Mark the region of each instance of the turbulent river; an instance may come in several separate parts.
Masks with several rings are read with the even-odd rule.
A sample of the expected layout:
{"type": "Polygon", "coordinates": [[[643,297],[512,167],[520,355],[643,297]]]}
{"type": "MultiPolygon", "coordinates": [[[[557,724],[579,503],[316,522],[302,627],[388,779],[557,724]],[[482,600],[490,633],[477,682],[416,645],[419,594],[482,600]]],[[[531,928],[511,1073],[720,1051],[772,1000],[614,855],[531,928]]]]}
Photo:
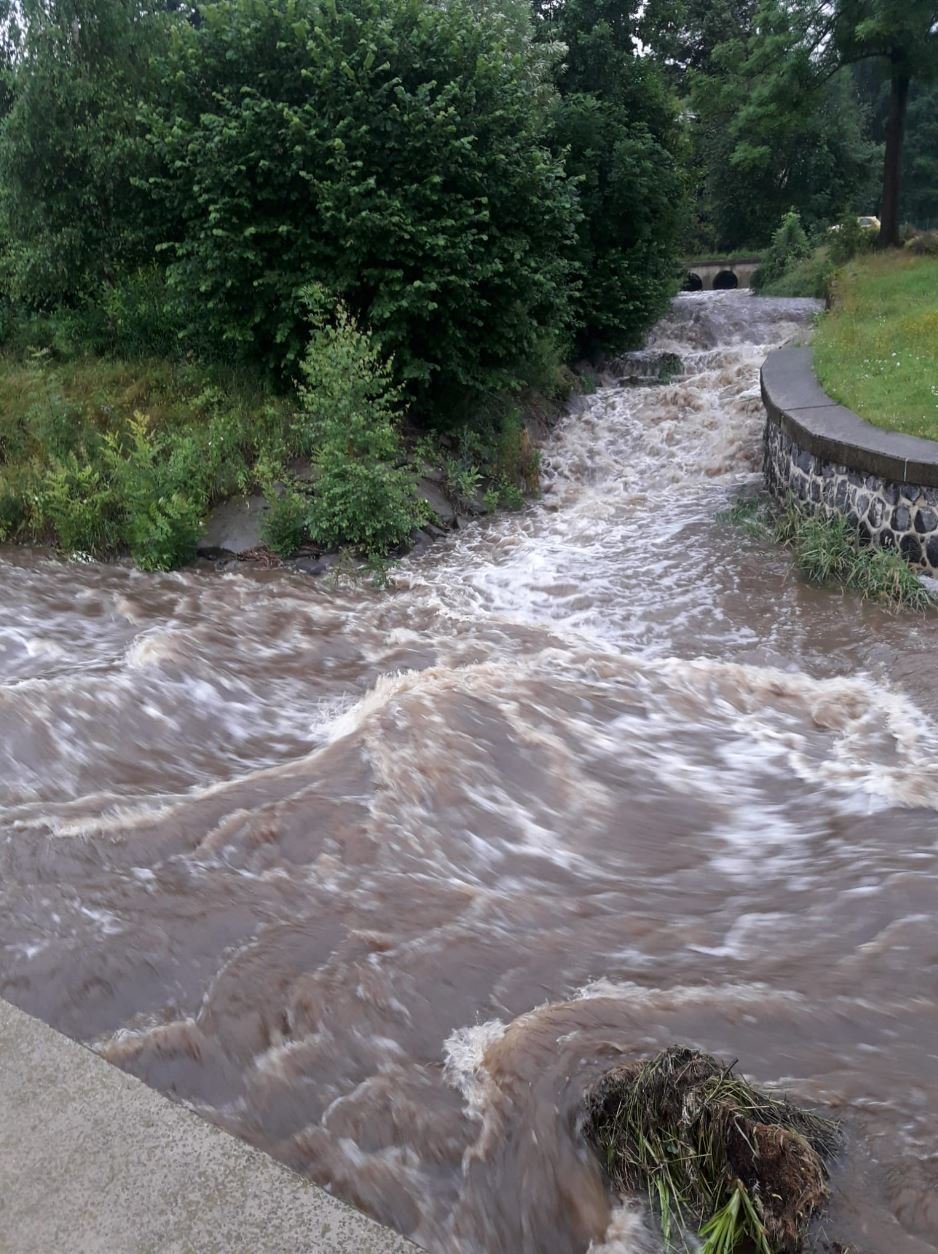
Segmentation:
{"type": "Polygon", "coordinates": [[[0,563],[0,994],[440,1254],[636,1254],[661,1248],[639,1203],[609,1197],[577,1125],[589,1081],[615,1062],[683,1041],[738,1060],[745,1075],[831,1109],[846,1123],[848,1151],[837,1172],[830,1232],[867,1254],[920,1254],[938,1249],[938,679],[933,623],[802,584],[782,552],[719,519],[734,495],[758,482],[763,421],[757,371],[766,351],[803,331],[812,304],[723,293],[678,297],[651,344],[681,354],[687,375],[661,387],[603,387],[558,428],[544,451],[544,497],[525,512],[473,526],[395,569],[392,588],[343,587],[279,572],[149,574],[4,550],[0,563]]]}

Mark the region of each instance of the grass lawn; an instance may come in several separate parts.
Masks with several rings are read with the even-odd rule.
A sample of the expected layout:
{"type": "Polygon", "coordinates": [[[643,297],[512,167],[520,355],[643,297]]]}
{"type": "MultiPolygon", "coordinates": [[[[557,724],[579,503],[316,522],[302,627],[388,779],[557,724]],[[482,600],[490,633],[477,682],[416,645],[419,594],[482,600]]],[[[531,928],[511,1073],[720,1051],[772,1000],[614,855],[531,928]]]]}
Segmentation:
{"type": "Polygon", "coordinates": [[[907,256],[897,251],[857,259],[844,269],[836,280],[833,309],[821,320],[814,344],[815,365],[820,383],[831,397],[879,427],[938,440],[938,258],[907,256]]]}

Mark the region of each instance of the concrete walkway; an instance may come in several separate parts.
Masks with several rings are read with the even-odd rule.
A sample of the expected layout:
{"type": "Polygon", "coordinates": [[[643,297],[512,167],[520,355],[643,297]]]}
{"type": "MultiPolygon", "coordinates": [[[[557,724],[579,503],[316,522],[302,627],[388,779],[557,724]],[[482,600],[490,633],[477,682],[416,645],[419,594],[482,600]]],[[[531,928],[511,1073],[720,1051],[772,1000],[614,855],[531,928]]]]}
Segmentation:
{"type": "Polygon", "coordinates": [[[288,1254],[326,1251],[356,1254],[417,1254],[416,1248],[245,1144],[171,1102],[75,1042],[0,1000],[0,1252],[13,1254],[288,1254]]]}

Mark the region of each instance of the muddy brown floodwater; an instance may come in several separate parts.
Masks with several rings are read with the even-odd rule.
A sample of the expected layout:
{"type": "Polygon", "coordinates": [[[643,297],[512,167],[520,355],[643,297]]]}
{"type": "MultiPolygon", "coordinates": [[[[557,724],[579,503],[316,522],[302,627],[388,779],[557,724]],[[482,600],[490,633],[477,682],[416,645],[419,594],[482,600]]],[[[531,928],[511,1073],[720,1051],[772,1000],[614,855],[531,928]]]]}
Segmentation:
{"type": "Polygon", "coordinates": [[[460,1254],[636,1254],[661,1248],[639,1202],[610,1197],[577,1129],[583,1089],[608,1065],[681,1041],[737,1059],[748,1077],[833,1109],[846,1123],[849,1151],[837,1174],[831,1232],[869,1254],[920,1254],[938,1249],[938,681],[934,618],[889,615],[842,594],[805,587],[780,551],[718,520],[735,493],[758,482],[763,418],[757,372],[766,351],[802,330],[812,304],[723,293],[678,297],[652,341],[683,356],[688,377],[656,388],[603,388],[558,429],[544,453],[546,489],[538,505],[466,531],[396,570],[390,590],[338,589],[291,574],[190,572],[160,576],[6,550],[0,559],[0,994],[437,1252],[460,1254]]]}

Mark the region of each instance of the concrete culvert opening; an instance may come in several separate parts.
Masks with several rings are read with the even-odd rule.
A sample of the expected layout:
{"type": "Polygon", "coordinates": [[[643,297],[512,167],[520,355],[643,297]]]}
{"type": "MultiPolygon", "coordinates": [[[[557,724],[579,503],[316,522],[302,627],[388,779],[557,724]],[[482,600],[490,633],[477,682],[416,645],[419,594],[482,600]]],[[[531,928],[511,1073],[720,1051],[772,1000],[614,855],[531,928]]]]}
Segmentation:
{"type": "Polygon", "coordinates": [[[685,277],[682,290],[687,291],[702,291],[704,286],[700,275],[694,272],[688,272],[685,277]]]}
{"type": "Polygon", "coordinates": [[[738,278],[731,270],[722,270],[716,275],[713,285],[714,290],[729,290],[738,288],[738,278]]]}

